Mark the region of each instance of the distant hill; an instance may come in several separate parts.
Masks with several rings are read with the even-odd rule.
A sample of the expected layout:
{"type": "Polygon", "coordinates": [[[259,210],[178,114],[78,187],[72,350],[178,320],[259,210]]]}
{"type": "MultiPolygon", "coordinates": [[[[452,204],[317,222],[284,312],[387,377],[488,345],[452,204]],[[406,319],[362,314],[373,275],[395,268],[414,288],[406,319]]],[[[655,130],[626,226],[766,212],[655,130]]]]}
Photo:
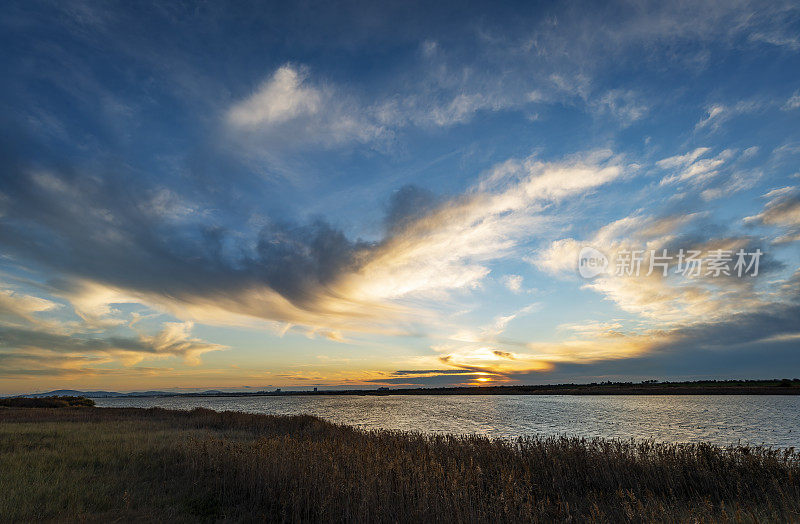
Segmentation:
{"type": "Polygon", "coordinates": [[[13,398],[25,397],[36,398],[58,396],[80,396],[88,398],[105,398],[120,397],[143,396],[153,396],[174,395],[174,393],[159,391],[135,392],[125,393],[109,391],[90,391],[68,390],[55,390],[47,392],[18,395],[13,398]]]}
{"type": "Polygon", "coordinates": [[[609,382],[582,384],[557,384],[442,387],[434,388],[405,387],[389,388],[385,386],[371,389],[345,389],[312,391],[306,390],[284,390],[233,392],[214,390],[195,392],[144,391],[127,393],[104,391],[55,390],[50,392],[19,395],[15,397],[81,396],[88,398],[137,397],[214,397],[284,396],[303,395],[321,396],[326,395],[734,395],[800,395],[800,378],[788,379],[748,380],[708,380],[675,382],[648,380],[637,383],[629,382],[609,382]]]}
{"type": "Polygon", "coordinates": [[[153,390],[148,391],[126,392],[128,393],[109,391],[91,391],[69,390],[54,390],[46,392],[17,395],[9,398],[35,398],[59,396],[81,396],[87,398],[103,398],[126,397],[148,397],[171,396],[223,396],[229,394],[225,392],[217,390],[210,390],[199,392],[183,393],[153,390]]]}
{"type": "Polygon", "coordinates": [[[68,390],[56,390],[42,393],[34,393],[22,395],[17,395],[13,398],[27,397],[36,398],[58,396],[80,396],[88,398],[104,398],[108,397],[125,396],[122,393],[105,391],[90,391],[68,390]]]}

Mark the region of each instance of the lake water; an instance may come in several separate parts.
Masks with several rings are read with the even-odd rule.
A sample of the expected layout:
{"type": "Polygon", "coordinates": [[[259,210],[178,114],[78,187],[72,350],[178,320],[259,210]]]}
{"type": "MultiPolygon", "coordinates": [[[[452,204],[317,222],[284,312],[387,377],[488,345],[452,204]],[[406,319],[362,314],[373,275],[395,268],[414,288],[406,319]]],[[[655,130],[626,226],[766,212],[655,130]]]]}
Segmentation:
{"type": "Polygon", "coordinates": [[[313,414],[330,421],[370,429],[386,429],[461,434],[474,433],[497,437],[513,437],[525,435],[562,435],[627,439],[632,437],[671,442],[709,442],[722,445],[743,443],[782,447],[800,447],[800,396],[619,396],[497,395],[433,396],[324,396],[315,396],[118,398],[95,399],[99,407],[161,407],[175,409],[191,409],[196,407],[270,414],[313,414]]]}

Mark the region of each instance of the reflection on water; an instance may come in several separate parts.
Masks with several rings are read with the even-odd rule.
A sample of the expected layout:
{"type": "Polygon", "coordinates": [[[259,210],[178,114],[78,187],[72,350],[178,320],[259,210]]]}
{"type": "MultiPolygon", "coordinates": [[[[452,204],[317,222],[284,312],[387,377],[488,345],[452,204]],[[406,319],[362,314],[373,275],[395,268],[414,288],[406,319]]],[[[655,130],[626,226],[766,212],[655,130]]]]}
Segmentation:
{"type": "Polygon", "coordinates": [[[160,407],[176,409],[191,409],[195,407],[273,414],[314,414],[330,421],[369,429],[378,428],[463,434],[474,433],[498,437],[513,437],[523,435],[567,435],[627,439],[632,437],[674,442],[708,442],[724,445],[740,442],[785,447],[800,445],[800,396],[545,396],[523,395],[495,396],[422,396],[332,396],[136,398],[95,399],[98,406],[119,407],[160,407]]]}

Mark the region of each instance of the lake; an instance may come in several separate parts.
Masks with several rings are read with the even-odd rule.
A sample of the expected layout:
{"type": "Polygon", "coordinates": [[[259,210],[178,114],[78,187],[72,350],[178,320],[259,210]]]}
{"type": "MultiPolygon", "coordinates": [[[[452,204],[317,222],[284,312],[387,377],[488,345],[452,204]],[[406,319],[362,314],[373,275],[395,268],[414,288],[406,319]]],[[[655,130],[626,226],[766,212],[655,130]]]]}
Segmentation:
{"type": "Polygon", "coordinates": [[[406,396],[319,396],[117,398],[95,399],[99,407],[160,407],[174,409],[206,408],[268,414],[312,414],[333,422],[364,428],[463,434],[471,433],[503,438],[530,435],[561,435],[626,439],[633,438],[672,442],[708,442],[721,445],[741,443],[800,448],[800,396],[743,395],[717,396],[676,395],[664,396],[639,395],[635,396],[606,395],[588,396],[536,395],[475,395],[453,396],[424,395],[406,396]]]}

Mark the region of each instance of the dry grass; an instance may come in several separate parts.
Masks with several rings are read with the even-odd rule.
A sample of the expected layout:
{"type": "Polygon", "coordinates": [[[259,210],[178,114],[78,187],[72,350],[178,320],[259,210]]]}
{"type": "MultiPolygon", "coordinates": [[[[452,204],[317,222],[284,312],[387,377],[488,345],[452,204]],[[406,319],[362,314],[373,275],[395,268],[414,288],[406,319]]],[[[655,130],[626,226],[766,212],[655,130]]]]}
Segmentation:
{"type": "Polygon", "coordinates": [[[232,520],[309,521],[541,522],[546,521],[731,521],[736,522],[797,521],[800,517],[800,456],[794,452],[741,447],[723,449],[707,445],[682,445],[559,438],[501,441],[472,436],[432,436],[384,431],[364,432],[308,416],[281,417],[203,410],[184,412],[155,409],[8,409],[0,409],[0,513],[2,520],[25,521],[37,519],[105,521],[115,519],[202,521],[232,520]]]}
{"type": "Polygon", "coordinates": [[[8,398],[0,398],[0,407],[42,408],[80,407],[91,407],[96,404],[93,400],[85,397],[67,396],[50,396],[48,397],[30,398],[26,397],[8,398]]]}

